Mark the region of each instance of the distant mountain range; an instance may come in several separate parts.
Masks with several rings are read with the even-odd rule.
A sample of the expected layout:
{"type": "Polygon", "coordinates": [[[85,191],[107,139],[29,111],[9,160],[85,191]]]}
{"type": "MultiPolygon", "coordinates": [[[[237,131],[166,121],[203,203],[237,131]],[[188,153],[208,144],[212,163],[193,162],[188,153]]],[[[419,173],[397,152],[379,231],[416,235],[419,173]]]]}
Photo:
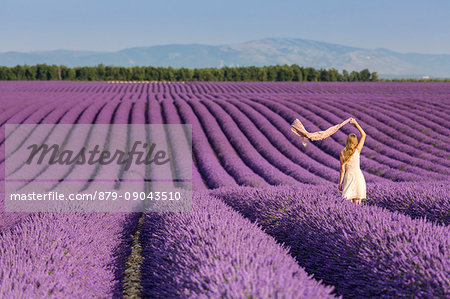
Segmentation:
{"type": "Polygon", "coordinates": [[[373,49],[365,49],[304,39],[282,38],[266,38],[237,44],[219,45],[185,44],[174,44],[145,47],[135,47],[113,52],[61,50],[28,52],[8,52],[0,53],[0,65],[11,66],[27,64],[32,65],[42,63],[64,65],[71,67],[80,66],[94,66],[98,64],[121,66],[140,66],[144,65],[195,68],[231,66],[258,66],[282,64],[297,64],[301,66],[319,68],[329,68],[333,67],[339,70],[358,71],[367,68],[372,72],[376,70],[381,78],[419,78],[425,76],[433,78],[450,78],[450,54],[432,54],[400,53],[381,48],[373,49]]]}

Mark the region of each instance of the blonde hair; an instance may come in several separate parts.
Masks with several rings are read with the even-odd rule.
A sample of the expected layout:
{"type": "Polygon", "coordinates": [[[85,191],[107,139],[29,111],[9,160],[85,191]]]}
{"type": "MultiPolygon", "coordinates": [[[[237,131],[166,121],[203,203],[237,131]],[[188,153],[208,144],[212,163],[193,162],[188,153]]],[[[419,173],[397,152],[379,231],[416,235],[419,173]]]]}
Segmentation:
{"type": "Polygon", "coordinates": [[[345,148],[343,149],[341,153],[343,157],[343,164],[345,164],[349,161],[351,157],[354,153],[358,144],[357,134],[352,133],[348,135],[345,148]]]}

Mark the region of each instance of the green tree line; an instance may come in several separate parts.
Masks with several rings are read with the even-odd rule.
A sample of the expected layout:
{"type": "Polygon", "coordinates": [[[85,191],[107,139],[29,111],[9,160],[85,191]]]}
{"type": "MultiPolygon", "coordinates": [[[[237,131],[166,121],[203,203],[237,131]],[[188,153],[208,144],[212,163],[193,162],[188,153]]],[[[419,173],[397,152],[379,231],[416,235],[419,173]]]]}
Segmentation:
{"type": "Polygon", "coordinates": [[[255,66],[241,67],[199,68],[184,68],[141,66],[128,67],[114,66],[106,66],[102,64],[95,66],[74,67],[72,68],[61,65],[56,65],[39,64],[35,65],[17,65],[13,67],[0,66],[0,80],[60,80],[83,81],[103,81],[116,80],[123,81],[138,80],[161,81],[379,81],[378,76],[376,71],[371,73],[368,69],[364,69],[359,72],[343,70],[341,74],[336,68],[325,69],[317,69],[310,67],[302,67],[295,64],[291,65],[280,65],[256,67],[255,66]]]}

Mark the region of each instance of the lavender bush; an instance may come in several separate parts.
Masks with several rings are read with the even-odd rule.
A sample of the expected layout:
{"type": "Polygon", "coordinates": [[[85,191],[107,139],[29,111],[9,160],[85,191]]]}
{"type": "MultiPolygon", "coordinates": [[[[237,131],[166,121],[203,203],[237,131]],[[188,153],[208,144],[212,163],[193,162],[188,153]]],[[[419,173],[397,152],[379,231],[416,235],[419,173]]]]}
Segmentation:
{"type": "Polygon", "coordinates": [[[321,192],[320,187],[303,186],[296,187],[290,186],[259,188],[242,187],[238,188],[222,188],[211,191],[212,195],[219,197],[246,217],[260,224],[266,231],[280,242],[290,246],[292,254],[296,257],[300,265],[326,283],[334,285],[338,293],[347,297],[418,297],[443,298],[450,295],[450,285],[448,274],[450,270],[449,255],[449,241],[450,228],[446,226],[439,226],[420,219],[414,220],[408,216],[390,212],[380,207],[356,205],[339,197],[330,197],[329,192],[321,192]]]}
{"type": "Polygon", "coordinates": [[[208,196],[207,192],[198,192],[194,194],[192,212],[174,213],[163,212],[146,214],[141,234],[142,252],[144,259],[141,269],[142,275],[143,296],[154,298],[330,298],[335,296],[330,295],[332,288],[326,287],[313,279],[302,269],[288,253],[288,249],[279,245],[256,226],[242,217],[215,197],[208,196]]]}
{"type": "Polygon", "coordinates": [[[120,297],[122,292],[122,281],[125,262],[130,250],[131,236],[137,224],[138,213],[33,213],[30,217],[23,220],[12,229],[0,235],[0,298],[16,298],[20,297],[37,298],[49,297],[53,298],[70,297],[76,298],[99,297],[120,297]]]}
{"type": "Polygon", "coordinates": [[[367,199],[366,202],[371,205],[375,205],[386,208],[391,211],[397,211],[408,215],[414,218],[425,218],[431,221],[442,223],[446,225],[450,224],[450,181],[428,181],[419,183],[415,182],[382,183],[384,184],[375,183],[368,185],[367,199]]]}

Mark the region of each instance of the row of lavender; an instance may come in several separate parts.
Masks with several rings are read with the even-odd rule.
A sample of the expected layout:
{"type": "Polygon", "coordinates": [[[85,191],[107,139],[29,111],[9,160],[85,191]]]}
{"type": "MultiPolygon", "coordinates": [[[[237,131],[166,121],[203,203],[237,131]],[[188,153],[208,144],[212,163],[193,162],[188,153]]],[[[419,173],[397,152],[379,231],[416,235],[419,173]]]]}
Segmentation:
{"type": "Polygon", "coordinates": [[[385,208],[391,211],[406,214],[413,218],[424,218],[430,221],[447,225],[450,225],[450,180],[444,181],[408,182],[372,183],[368,185],[367,198],[366,203],[370,205],[374,205],[385,208]]]}
{"type": "Polygon", "coordinates": [[[138,213],[32,213],[15,226],[0,233],[0,298],[60,298],[65,297],[80,298],[97,297],[122,297],[125,263],[130,253],[131,235],[136,229],[138,217],[138,213]]]}
{"type": "MultiPolygon", "coordinates": [[[[445,101],[445,97],[449,92],[450,86],[446,83],[417,83],[375,82],[354,82],[350,83],[332,82],[211,82],[159,82],[137,83],[125,82],[121,83],[101,82],[43,81],[2,81],[0,85],[1,89],[10,91],[39,92],[72,92],[79,93],[83,92],[102,93],[108,92],[117,93],[130,92],[128,93],[145,92],[156,94],[174,93],[209,94],[223,93],[228,94],[258,93],[263,94],[302,94],[313,95],[317,94],[356,95],[383,95],[387,97],[395,95],[403,95],[427,98],[433,97],[433,103],[426,103],[426,105],[438,105],[449,108],[445,101]]],[[[405,98],[400,101],[414,102],[414,98],[405,98]]]]}
{"type": "Polygon", "coordinates": [[[140,237],[144,259],[141,268],[142,278],[140,295],[147,298],[332,298],[331,292],[333,288],[321,284],[305,272],[289,254],[286,248],[277,244],[275,240],[266,234],[256,225],[247,220],[215,197],[209,196],[207,190],[194,193],[192,213],[181,212],[173,213],[162,212],[146,214],[140,237]]]}
{"type": "Polygon", "coordinates": [[[211,195],[218,197],[252,221],[256,221],[269,234],[282,243],[290,247],[291,254],[297,259],[298,263],[317,278],[336,287],[337,294],[350,297],[368,298],[372,297],[445,298],[450,295],[450,284],[448,278],[450,268],[449,259],[449,238],[450,230],[448,226],[439,225],[420,219],[412,219],[408,216],[391,212],[376,206],[356,205],[337,196],[331,196],[328,191],[319,186],[303,185],[305,186],[273,186],[264,188],[242,187],[238,188],[224,187],[211,191],[211,195]]]}

